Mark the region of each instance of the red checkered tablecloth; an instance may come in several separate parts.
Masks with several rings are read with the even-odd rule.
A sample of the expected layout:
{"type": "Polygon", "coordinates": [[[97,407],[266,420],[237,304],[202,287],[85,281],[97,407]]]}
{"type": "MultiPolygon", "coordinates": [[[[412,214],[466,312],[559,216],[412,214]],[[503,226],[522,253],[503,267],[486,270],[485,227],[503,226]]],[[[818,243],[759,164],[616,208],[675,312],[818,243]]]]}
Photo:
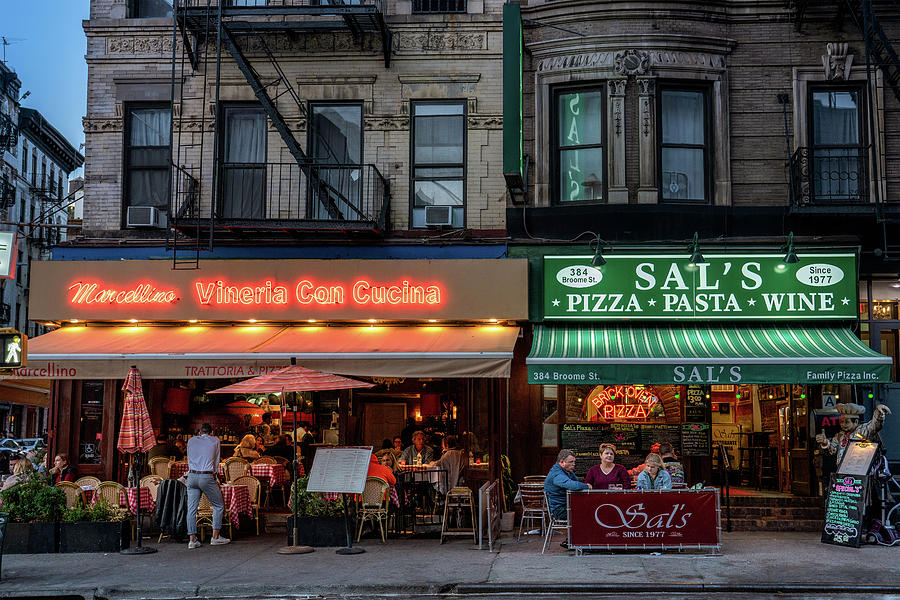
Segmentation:
{"type": "Polygon", "coordinates": [[[248,487],[244,485],[237,485],[225,484],[221,486],[225,507],[228,509],[232,525],[236,527],[239,525],[239,516],[242,514],[252,517],[252,510],[248,487]]]}
{"type": "Polygon", "coordinates": [[[188,472],[188,462],[175,462],[170,464],[170,478],[175,479],[179,479],[188,472]]]}
{"type": "Polygon", "coordinates": [[[287,472],[282,464],[251,464],[250,469],[250,474],[264,482],[268,482],[269,487],[277,487],[285,484],[288,480],[287,472]]]}
{"type": "MultiPolygon", "coordinates": [[[[120,498],[119,502],[121,506],[127,506],[132,513],[136,514],[137,510],[137,496],[134,488],[127,488],[123,491],[120,491],[120,498]]],[[[141,508],[152,512],[155,507],[155,502],[151,496],[149,487],[140,487],[140,498],[141,508]]]]}

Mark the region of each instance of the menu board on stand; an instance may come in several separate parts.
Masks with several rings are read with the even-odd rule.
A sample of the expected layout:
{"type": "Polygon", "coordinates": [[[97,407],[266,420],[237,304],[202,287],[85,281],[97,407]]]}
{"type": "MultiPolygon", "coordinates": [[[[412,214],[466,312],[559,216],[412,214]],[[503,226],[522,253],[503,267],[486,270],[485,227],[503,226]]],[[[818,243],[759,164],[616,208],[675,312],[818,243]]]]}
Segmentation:
{"type": "Polygon", "coordinates": [[[825,517],[821,541],[825,543],[857,548],[861,545],[862,523],[866,510],[867,500],[868,476],[832,474],[827,496],[825,510],[825,517]]]}

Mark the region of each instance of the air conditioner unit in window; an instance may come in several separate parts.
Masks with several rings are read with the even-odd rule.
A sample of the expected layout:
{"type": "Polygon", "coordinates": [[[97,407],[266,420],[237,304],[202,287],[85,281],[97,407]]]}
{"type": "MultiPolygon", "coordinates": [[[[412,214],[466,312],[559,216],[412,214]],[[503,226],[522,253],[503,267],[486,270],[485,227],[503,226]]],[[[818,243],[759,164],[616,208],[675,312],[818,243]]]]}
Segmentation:
{"type": "Polygon", "coordinates": [[[128,227],[141,227],[160,228],[165,226],[165,216],[156,207],[148,206],[129,206],[127,212],[127,217],[126,222],[128,227]]]}
{"type": "Polygon", "coordinates": [[[425,206],[425,226],[448,226],[452,224],[452,206],[425,206]]]}

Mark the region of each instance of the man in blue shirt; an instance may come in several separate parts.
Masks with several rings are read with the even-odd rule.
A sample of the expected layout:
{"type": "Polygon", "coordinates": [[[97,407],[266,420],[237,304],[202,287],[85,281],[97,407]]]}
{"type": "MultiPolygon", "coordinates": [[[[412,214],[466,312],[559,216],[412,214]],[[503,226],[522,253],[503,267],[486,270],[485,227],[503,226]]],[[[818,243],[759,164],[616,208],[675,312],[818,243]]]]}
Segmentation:
{"type": "Polygon", "coordinates": [[[544,487],[548,500],[550,513],[557,519],[567,519],[567,498],[566,494],[568,490],[577,491],[591,489],[591,484],[580,482],[574,472],[576,458],[574,452],[568,449],[563,449],[558,454],[557,463],[550,470],[545,480],[544,487]]]}

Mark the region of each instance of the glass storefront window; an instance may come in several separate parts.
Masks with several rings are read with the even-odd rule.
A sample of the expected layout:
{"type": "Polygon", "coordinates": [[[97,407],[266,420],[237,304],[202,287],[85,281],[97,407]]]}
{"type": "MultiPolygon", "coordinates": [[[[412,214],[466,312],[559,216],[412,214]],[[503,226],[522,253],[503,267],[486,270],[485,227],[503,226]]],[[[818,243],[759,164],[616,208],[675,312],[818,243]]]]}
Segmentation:
{"type": "Polygon", "coordinates": [[[78,464],[101,464],[101,450],[103,415],[103,396],[104,386],[103,381],[83,381],[82,388],[80,418],[79,454],[78,464]]]}

